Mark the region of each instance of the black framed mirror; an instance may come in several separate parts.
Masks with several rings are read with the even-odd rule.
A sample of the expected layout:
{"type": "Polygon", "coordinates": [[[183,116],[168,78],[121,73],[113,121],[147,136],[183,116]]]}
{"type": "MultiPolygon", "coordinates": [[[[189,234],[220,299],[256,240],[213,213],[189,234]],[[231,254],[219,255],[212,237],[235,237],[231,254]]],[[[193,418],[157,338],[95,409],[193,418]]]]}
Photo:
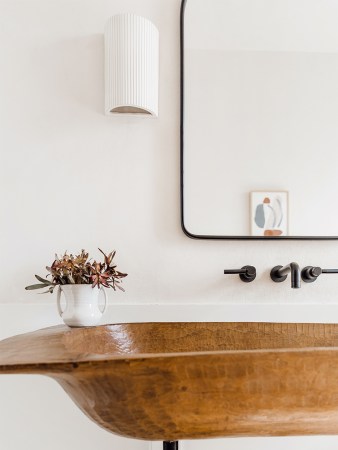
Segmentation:
{"type": "Polygon", "coordinates": [[[183,231],[190,237],[204,239],[286,239],[338,239],[338,78],[338,3],[334,0],[208,0],[183,0],[181,6],[181,215],[183,231]]]}

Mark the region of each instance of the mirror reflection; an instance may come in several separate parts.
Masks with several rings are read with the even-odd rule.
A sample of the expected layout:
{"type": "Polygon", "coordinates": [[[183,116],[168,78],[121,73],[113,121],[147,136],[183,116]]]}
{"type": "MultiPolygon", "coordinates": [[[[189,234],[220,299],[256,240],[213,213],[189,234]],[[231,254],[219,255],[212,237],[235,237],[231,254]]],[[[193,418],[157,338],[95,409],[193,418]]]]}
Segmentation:
{"type": "Polygon", "coordinates": [[[183,143],[183,224],[189,234],[202,237],[252,237],[257,238],[338,237],[338,32],[338,2],[331,0],[207,0],[186,0],[184,14],[183,143]]]}

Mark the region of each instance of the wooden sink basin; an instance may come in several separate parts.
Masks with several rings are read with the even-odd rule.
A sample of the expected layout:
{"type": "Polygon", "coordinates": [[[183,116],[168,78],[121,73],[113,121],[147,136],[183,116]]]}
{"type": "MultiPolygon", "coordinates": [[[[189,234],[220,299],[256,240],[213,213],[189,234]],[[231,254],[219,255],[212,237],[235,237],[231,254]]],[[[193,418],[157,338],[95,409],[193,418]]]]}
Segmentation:
{"type": "Polygon", "coordinates": [[[42,374],[53,378],[61,385],[83,412],[103,428],[119,435],[138,439],[171,441],[185,439],[236,436],[266,436],[328,434],[338,434],[338,325],[308,324],[224,323],[142,323],[138,324],[119,324],[88,328],[54,327],[0,341],[0,374],[42,374]]]}

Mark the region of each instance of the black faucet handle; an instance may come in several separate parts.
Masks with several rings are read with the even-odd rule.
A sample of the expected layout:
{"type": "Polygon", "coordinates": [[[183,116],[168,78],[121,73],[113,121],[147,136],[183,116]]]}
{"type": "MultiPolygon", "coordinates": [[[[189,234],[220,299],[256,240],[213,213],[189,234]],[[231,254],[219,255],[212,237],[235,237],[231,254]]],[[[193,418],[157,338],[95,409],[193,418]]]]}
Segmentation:
{"type": "Polygon", "coordinates": [[[322,274],[336,274],[338,273],[338,269],[323,269],[319,267],[313,266],[306,266],[306,267],[302,269],[301,276],[303,281],[307,283],[310,283],[316,281],[318,277],[322,274]]]}
{"type": "Polygon", "coordinates": [[[256,277],[256,269],[254,266],[246,265],[248,266],[244,266],[240,269],[234,269],[224,270],[224,274],[238,274],[241,280],[244,282],[248,283],[253,281],[256,277]]]}

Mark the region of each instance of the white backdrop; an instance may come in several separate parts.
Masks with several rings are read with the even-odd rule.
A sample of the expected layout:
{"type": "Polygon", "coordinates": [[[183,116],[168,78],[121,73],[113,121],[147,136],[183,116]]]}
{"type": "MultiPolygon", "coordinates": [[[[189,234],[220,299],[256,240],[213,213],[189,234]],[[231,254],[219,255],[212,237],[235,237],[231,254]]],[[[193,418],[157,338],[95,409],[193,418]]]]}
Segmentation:
{"type": "MultiPolygon", "coordinates": [[[[338,266],[338,242],[215,242],[193,241],[184,236],[180,228],[179,203],[179,0],[57,0],[0,0],[0,153],[0,250],[0,338],[58,323],[54,297],[24,291],[24,286],[31,284],[35,273],[44,275],[44,266],[52,261],[54,252],[75,251],[85,248],[97,256],[96,248],[117,249],[117,261],[120,269],[130,274],[125,282],[126,294],[110,292],[111,307],[106,321],[135,320],[298,320],[338,321],[337,293],[338,277],[324,275],[313,285],[302,285],[301,290],[291,290],[289,282],[274,285],[268,277],[273,266],[295,260],[302,266],[313,264],[329,268],[338,266]],[[110,15],[121,12],[131,12],[149,17],[160,29],[160,117],[156,120],[103,116],[103,31],[105,22],[110,15]],[[240,267],[246,264],[256,265],[258,274],[254,283],[244,284],[235,276],[223,276],[223,269],[240,267]]],[[[127,440],[110,435],[93,424],[77,409],[54,381],[42,377],[4,376],[0,378],[0,448],[4,450],[33,450],[149,449],[148,443],[127,440]]],[[[234,449],[271,447],[271,440],[242,439],[187,443],[185,448],[234,449]]],[[[273,439],[274,448],[331,449],[338,444],[338,438],[273,439]]]]}

